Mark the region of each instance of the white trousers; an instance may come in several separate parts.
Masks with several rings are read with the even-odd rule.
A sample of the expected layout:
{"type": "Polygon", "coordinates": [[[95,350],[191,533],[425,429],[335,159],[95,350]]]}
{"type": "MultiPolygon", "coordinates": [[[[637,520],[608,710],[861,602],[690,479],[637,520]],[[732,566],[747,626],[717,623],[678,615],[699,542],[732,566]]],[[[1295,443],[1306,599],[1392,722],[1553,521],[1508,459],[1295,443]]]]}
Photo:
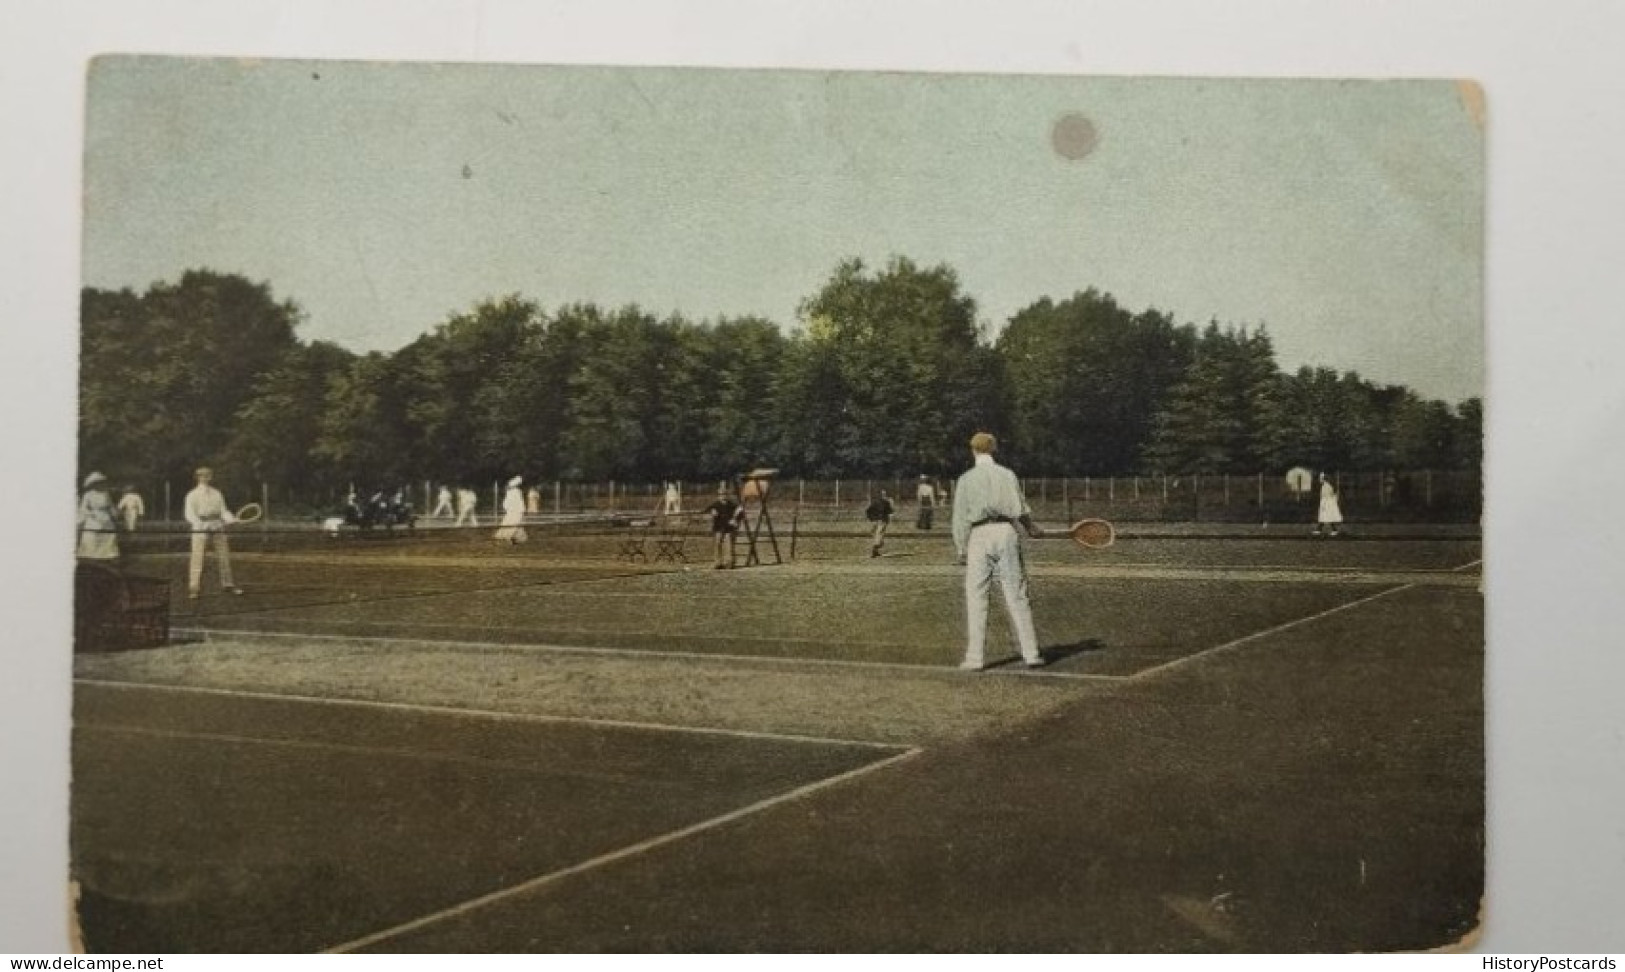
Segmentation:
{"type": "Polygon", "coordinates": [[[985,663],[985,644],[989,588],[996,577],[1002,591],[1014,635],[1024,660],[1031,662],[1041,661],[1028,595],[1028,585],[1018,532],[1014,525],[1002,522],[985,524],[971,529],[966,551],[967,561],[965,588],[967,612],[967,647],[964,662],[980,666],[985,663]]]}
{"type": "Polygon", "coordinates": [[[227,588],[235,586],[231,570],[228,539],[224,530],[194,531],[191,535],[191,554],[189,568],[189,591],[196,592],[200,590],[201,581],[207,545],[212,536],[217,557],[221,586],[227,588]]]}

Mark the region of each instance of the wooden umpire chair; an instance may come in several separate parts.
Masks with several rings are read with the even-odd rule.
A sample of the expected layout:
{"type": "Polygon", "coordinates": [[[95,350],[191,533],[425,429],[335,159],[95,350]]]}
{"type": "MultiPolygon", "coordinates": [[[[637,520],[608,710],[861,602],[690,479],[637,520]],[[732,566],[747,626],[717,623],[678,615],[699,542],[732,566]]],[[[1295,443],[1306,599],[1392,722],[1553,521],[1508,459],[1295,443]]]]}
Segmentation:
{"type": "Polygon", "coordinates": [[[110,652],[163,646],[170,641],[170,583],[165,580],[128,575],[112,566],[81,561],[76,565],[74,614],[75,628],[74,651],[80,653],[110,652]]]}

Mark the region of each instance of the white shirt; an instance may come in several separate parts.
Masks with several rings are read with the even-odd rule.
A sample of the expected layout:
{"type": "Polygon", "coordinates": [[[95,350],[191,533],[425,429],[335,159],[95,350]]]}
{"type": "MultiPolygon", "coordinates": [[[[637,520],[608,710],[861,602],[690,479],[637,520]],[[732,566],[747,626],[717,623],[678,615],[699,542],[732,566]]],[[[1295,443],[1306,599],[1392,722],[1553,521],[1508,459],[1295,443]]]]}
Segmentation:
{"type": "Polygon", "coordinates": [[[953,495],[952,533],[956,551],[960,556],[964,556],[972,525],[994,517],[1016,520],[1031,513],[1024,496],[1019,481],[1013,471],[996,463],[990,455],[977,453],[975,465],[958,479],[953,495]]]}
{"type": "Polygon", "coordinates": [[[211,531],[218,530],[233,520],[221,492],[210,485],[200,484],[185,497],[184,515],[195,531],[211,531]]]}

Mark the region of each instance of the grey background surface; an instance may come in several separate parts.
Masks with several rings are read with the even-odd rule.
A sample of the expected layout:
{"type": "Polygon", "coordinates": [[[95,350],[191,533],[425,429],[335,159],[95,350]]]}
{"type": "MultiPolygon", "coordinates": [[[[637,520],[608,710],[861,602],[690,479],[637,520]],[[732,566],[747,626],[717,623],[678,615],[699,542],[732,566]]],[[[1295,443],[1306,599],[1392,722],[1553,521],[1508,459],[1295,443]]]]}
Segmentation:
{"type": "Polygon", "coordinates": [[[1618,914],[1625,913],[1625,720],[1620,713],[1620,550],[1625,528],[1608,505],[1625,470],[1619,449],[1625,402],[1614,364],[1620,357],[1618,243],[1625,147],[1615,42],[1625,24],[1625,8],[1572,0],[1518,0],[1489,7],[1467,0],[1423,0],[1400,7],[1339,0],[1284,5],[1267,0],[977,4],[747,3],[382,2],[134,0],[7,3],[9,27],[0,42],[0,224],[6,227],[0,274],[5,470],[0,501],[7,525],[0,580],[8,632],[0,651],[0,952],[49,952],[66,948],[66,901],[60,896],[66,859],[68,652],[79,236],[79,168],[85,61],[95,53],[132,52],[421,60],[1154,75],[1478,78],[1489,102],[1487,568],[1489,605],[1490,889],[1483,951],[1625,951],[1618,914]]]}

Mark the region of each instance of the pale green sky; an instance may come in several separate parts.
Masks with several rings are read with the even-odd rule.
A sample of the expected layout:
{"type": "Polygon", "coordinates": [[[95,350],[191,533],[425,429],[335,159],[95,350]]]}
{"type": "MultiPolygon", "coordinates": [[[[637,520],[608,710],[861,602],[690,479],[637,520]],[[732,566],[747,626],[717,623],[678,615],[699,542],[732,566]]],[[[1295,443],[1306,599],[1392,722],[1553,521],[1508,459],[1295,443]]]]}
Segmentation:
{"type": "Polygon", "coordinates": [[[758,313],[789,325],[796,307],[848,255],[877,264],[894,254],[954,267],[992,330],[1030,301],[1096,286],[1133,310],[1156,306],[1183,321],[1268,325],[1284,368],[1320,363],[1452,401],[1482,393],[1483,137],[1456,85],[1448,82],[1208,81],[1042,77],[107,58],[92,66],[87,125],[85,283],[139,289],[202,266],[266,281],[309,314],[301,334],[362,350],[395,348],[482,298],[518,291],[549,308],[578,299],[706,318],[758,313]],[[1071,112],[1088,117],[1100,135],[1093,153],[1074,161],[1054,151],[1051,126],[1071,112]]]}

